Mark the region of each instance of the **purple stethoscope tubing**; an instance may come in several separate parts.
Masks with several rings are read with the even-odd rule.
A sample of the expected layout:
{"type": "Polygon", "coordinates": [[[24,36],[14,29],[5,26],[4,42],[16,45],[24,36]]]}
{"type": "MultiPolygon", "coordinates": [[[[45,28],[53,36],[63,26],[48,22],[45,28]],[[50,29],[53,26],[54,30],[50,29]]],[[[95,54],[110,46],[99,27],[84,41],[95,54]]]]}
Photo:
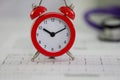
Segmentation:
{"type": "Polygon", "coordinates": [[[85,21],[92,27],[97,29],[98,30],[103,30],[103,27],[100,25],[90,20],[90,15],[93,14],[108,14],[112,15],[116,17],[120,17],[120,7],[112,7],[108,8],[104,8],[94,9],[86,12],[84,16],[85,21]]]}

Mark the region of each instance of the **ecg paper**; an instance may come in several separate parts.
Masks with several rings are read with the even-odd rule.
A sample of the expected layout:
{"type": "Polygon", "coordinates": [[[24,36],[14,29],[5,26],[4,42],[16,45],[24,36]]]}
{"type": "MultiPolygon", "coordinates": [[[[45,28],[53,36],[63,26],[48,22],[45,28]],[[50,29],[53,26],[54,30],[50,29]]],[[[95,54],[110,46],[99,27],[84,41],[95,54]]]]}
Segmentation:
{"type": "Polygon", "coordinates": [[[7,80],[11,78],[17,79],[19,77],[20,80],[22,80],[23,76],[25,77],[29,77],[35,75],[41,76],[45,75],[54,76],[59,76],[61,75],[67,77],[92,77],[111,76],[120,76],[120,55],[115,55],[120,53],[120,43],[113,43],[101,42],[91,36],[87,36],[84,34],[84,36],[82,36],[83,34],[81,34],[77,35],[77,38],[75,44],[71,50],[75,58],[73,61],[65,54],[59,57],[57,57],[54,59],[48,59],[48,57],[44,56],[41,53],[38,58],[36,58],[34,62],[31,62],[31,58],[33,57],[34,53],[33,54],[34,50],[32,49],[25,49],[29,47],[26,47],[22,48],[23,45],[26,45],[26,42],[28,41],[29,44],[28,35],[24,36],[21,34],[21,36],[15,35],[11,36],[11,37],[5,45],[4,43],[4,48],[9,47],[7,48],[12,48],[7,50],[9,51],[4,51],[8,53],[3,60],[0,60],[0,80],[7,80]],[[7,46],[8,43],[14,45],[11,45],[7,46]],[[23,42],[22,44],[20,43],[23,42]],[[26,39],[27,41],[25,41],[26,39]],[[108,47],[109,46],[111,47],[108,47]]]}

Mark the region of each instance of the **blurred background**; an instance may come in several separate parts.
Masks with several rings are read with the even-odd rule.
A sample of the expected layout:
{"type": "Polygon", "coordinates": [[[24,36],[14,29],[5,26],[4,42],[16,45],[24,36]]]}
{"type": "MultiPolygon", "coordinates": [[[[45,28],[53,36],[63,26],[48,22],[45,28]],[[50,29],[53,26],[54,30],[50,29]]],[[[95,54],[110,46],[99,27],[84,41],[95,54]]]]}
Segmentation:
{"type": "MultiPolygon", "coordinates": [[[[19,34],[24,33],[28,36],[30,36],[30,32],[32,25],[34,21],[31,20],[29,15],[32,9],[32,3],[35,3],[37,6],[39,2],[39,0],[28,0],[30,1],[24,0],[9,0],[11,1],[5,0],[0,0],[0,38],[0,47],[4,46],[5,41],[7,41],[11,35],[15,34],[19,36],[19,34]]],[[[88,33],[89,34],[94,35],[98,34],[98,32],[90,27],[87,26],[89,26],[85,21],[83,15],[84,17],[85,12],[92,9],[97,8],[104,7],[102,8],[113,6],[120,6],[120,0],[66,0],[68,4],[69,5],[73,3],[75,6],[74,10],[76,14],[76,17],[74,21],[73,21],[77,32],[79,33],[80,32],[88,33]]],[[[43,0],[42,5],[46,6],[46,8],[48,9],[48,13],[50,11],[58,11],[58,8],[64,4],[63,0],[43,0]]],[[[100,22],[100,17],[96,17],[98,18],[95,18],[95,21],[100,22]]],[[[8,44],[7,46],[9,46],[8,44]]]]}

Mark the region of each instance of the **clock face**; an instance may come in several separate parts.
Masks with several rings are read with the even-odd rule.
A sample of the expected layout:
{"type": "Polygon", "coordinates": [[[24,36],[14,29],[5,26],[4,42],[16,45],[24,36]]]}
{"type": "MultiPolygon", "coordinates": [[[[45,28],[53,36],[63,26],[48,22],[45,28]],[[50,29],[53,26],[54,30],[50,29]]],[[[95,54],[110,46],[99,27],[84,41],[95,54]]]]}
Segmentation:
{"type": "Polygon", "coordinates": [[[49,18],[48,18],[42,21],[38,26],[36,32],[36,39],[39,45],[40,46],[45,50],[49,52],[58,52],[66,47],[66,46],[69,42],[70,38],[70,31],[69,26],[65,23],[67,22],[65,22],[61,19],[53,17],[49,18]]]}
{"type": "Polygon", "coordinates": [[[31,32],[31,38],[34,46],[38,51],[44,55],[48,56],[53,57],[59,56],[64,54],[68,51],[69,51],[73,44],[75,40],[75,30],[73,25],[71,21],[64,15],[59,13],[53,12],[49,12],[41,16],[37,19],[33,25],[31,32]]]}

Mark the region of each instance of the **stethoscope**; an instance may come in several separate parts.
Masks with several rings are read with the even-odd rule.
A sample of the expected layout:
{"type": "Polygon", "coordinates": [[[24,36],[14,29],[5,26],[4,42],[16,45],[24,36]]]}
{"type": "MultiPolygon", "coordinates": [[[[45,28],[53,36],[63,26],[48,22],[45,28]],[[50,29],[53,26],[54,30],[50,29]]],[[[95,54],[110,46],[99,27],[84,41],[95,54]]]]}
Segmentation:
{"type": "Polygon", "coordinates": [[[87,23],[92,27],[99,31],[100,31],[99,38],[100,40],[107,41],[112,41],[117,42],[115,41],[120,41],[120,7],[110,7],[108,8],[102,8],[90,10],[85,13],[84,18],[87,23]],[[102,21],[101,24],[98,24],[94,22],[90,19],[91,15],[93,15],[94,14],[107,14],[112,15],[112,17],[107,18],[102,21]]]}

